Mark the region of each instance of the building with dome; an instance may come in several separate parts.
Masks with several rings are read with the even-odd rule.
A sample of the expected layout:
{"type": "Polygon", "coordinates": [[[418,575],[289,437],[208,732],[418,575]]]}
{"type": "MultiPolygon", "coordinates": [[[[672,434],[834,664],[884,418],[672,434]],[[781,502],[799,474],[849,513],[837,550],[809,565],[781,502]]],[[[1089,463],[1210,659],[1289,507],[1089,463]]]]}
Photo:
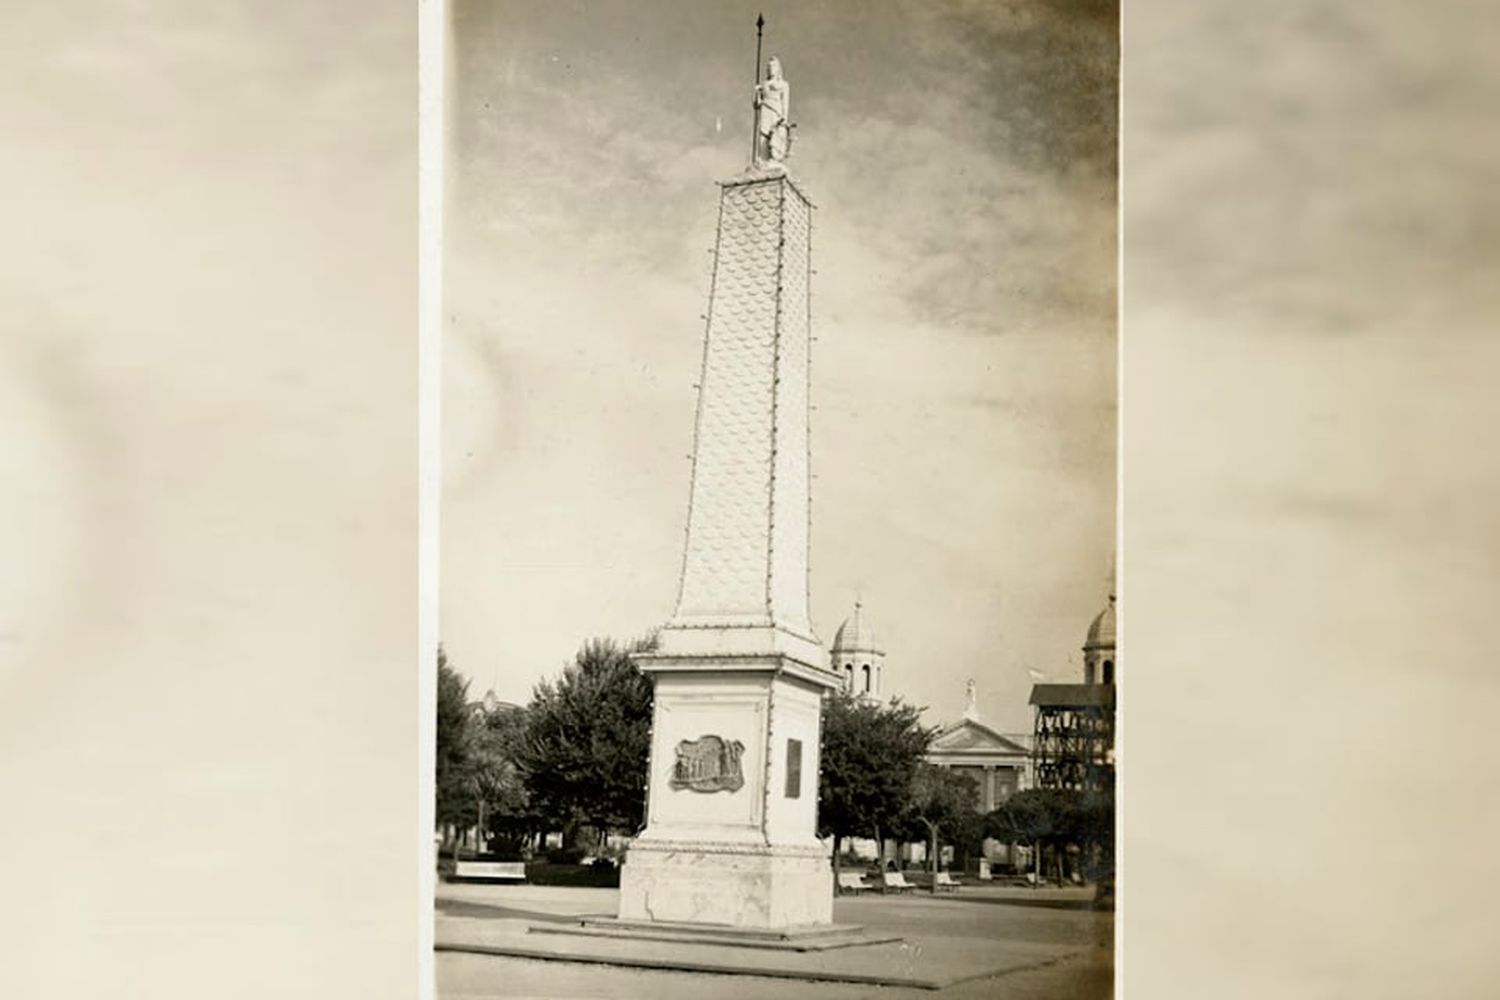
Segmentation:
{"type": "Polygon", "coordinates": [[[1029,700],[1034,709],[1032,760],[1035,787],[1102,791],[1114,788],[1114,741],[1116,690],[1119,662],[1115,643],[1116,597],[1110,593],[1106,607],[1092,620],[1083,646],[1084,660],[1082,683],[1036,684],[1029,700]]]}
{"type": "Polygon", "coordinates": [[[1110,594],[1107,605],[1094,619],[1089,628],[1083,649],[1084,657],[1085,685],[1093,685],[1097,682],[1104,685],[1113,685],[1115,681],[1115,670],[1117,659],[1115,653],[1115,632],[1116,628],[1115,595],[1110,594]]]}
{"type": "Polygon", "coordinates": [[[879,700],[881,696],[883,667],[885,654],[878,643],[860,602],[856,601],[853,615],[844,621],[837,631],[830,649],[830,666],[843,677],[843,690],[847,693],[859,697],[879,700]]]}

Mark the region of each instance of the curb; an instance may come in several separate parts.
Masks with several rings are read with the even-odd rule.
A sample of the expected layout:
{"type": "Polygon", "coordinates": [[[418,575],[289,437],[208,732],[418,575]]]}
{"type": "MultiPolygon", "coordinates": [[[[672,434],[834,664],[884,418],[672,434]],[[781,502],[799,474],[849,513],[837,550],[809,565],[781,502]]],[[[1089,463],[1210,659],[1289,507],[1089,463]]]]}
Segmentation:
{"type": "Polygon", "coordinates": [[[458,952],[587,964],[595,964],[661,970],[740,975],[822,982],[843,982],[867,985],[900,986],[937,991],[954,980],[923,978],[821,970],[792,970],[781,968],[759,968],[724,963],[678,959],[654,959],[641,957],[562,954],[544,949],[519,946],[452,943],[439,943],[434,946],[436,952],[458,952]]]}

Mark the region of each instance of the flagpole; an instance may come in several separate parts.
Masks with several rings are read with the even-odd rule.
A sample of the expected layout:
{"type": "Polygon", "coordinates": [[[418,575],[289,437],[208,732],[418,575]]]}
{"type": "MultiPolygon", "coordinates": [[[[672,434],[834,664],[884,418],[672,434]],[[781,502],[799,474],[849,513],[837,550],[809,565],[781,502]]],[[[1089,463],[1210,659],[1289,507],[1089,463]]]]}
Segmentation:
{"type": "Polygon", "coordinates": [[[755,87],[752,92],[751,166],[755,165],[758,143],[758,112],[759,102],[758,87],[760,83],[762,43],[762,35],[764,23],[763,15],[758,13],[756,24],[757,30],[757,38],[756,61],[754,81],[755,87]]]}

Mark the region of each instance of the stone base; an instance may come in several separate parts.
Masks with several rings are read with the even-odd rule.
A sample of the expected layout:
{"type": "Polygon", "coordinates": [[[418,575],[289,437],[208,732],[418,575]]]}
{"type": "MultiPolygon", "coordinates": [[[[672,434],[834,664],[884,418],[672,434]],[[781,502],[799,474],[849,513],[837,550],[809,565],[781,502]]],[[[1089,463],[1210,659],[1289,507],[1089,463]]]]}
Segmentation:
{"type": "Polygon", "coordinates": [[[637,841],[629,850],[621,874],[619,921],[704,925],[749,929],[803,929],[832,923],[833,885],[829,861],[820,846],[804,847],[637,841]]]}

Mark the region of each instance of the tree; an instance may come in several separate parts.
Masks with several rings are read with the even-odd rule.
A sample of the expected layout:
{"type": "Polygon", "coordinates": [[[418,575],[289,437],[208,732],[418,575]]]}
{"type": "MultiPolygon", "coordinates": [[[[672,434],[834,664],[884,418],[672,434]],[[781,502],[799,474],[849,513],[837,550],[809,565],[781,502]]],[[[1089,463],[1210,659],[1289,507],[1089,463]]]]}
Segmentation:
{"type": "Polygon", "coordinates": [[[463,770],[476,802],[476,821],[482,838],[495,834],[503,834],[513,841],[528,827],[531,819],[528,794],[516,760],[518,747],[526,725],[525,710],[516,708],[506,708],[494,712],[471,717],[469,728],[469,752],[463,770]]]}
{"type": "Polygon", "coordinates": [[[1024,790],[1010,797],[986,818],[987,834],[1011,842],[1021,841],[1033,845],[1036,882],[1041,882],[1042,848],[1050,846],[1056,850],[1060,877],[1063,855],[1068,844],[1078,843],[1086,829],[1082,796],[1078,791],[1052,788],[1024,790]]]}
{"type": "Polygon", "coordinates": [[[637,830],[644,816],[653,698],[652,682],[638,670],[632,656],[655,649],[654,635],[622,647],[609,639],[594,639],[584,645],[556,682],[542,681],[535,687],[524,732],[516,747],[516,756],[533,811],[567,828],[584,822],[604,834],[613,829],[637,830]]]}
{"type": "Polygon", "coordinates": [[[1036,867],[1037,880],[1040,881],[1040,846],[1043,839],[1051,835],[1051,812],[1045,792],[1039,789],[1026,789],[1011,796],[986,817],[987,834],[1011,844],[1024,843],[1033,848],[1033,862],[1036,867]]]}
{"type": "Polygon", "coordinates": [[[468,682],[450,666],[445,650],[440,645],[437,652],[438,664],[436,739],[436,799],[435,820],[441,826],[465,826],[467,817],[473,812],[473,795],[466,771],[470,750],[470,710],[468,704],[468,682]]]}
{"type": "Polygon", "coordinates": [[[970,776],[924,761],[919,761],[912,780],[908,808],[901,825],[903,833],[916,833],[928,842],[929,863],[933,877],[932,892],[937,893],[936,877],[939,870],[939,852],[942,833],[946,833],[949,843],[967,843],[980,821],[975,809],[979,787],[970,776]]]}
{"type": "Polygon", "coordinates": [[[874,832],[894,826],[908,807],[914,775],[935,731],[919,725],[920,710],[895,699],[885,705],[837,692],[828,697],[823,708],[818,820],[820,836],[833,837],[833,860],[836,884],[841,842],[846,837],[874,832]]]}
{"type": "Polygon", "coordinates": [[[1113,787],[1100,790],[1087,790],[1080,794],[1078,805],[1078,827],[1076,832],[1081,845],[1086,877],[1108,876],[1114,870],[1114,840],[1115,806],[1113,787]]]}
{"type": "Polygon", "coordinates": [[[477,827],[482,850],[486,833],[498,826],[514,833],[514,826],[524,821],[527,795],[515,762],[519,732],[524,723],[524,711],[513,708],[492,713],[483,712],[468,701],[469,682],[453,669],[441,645],[438,651],[438,675],[436,743],[436,822],[447,831],[477,827]]]}

